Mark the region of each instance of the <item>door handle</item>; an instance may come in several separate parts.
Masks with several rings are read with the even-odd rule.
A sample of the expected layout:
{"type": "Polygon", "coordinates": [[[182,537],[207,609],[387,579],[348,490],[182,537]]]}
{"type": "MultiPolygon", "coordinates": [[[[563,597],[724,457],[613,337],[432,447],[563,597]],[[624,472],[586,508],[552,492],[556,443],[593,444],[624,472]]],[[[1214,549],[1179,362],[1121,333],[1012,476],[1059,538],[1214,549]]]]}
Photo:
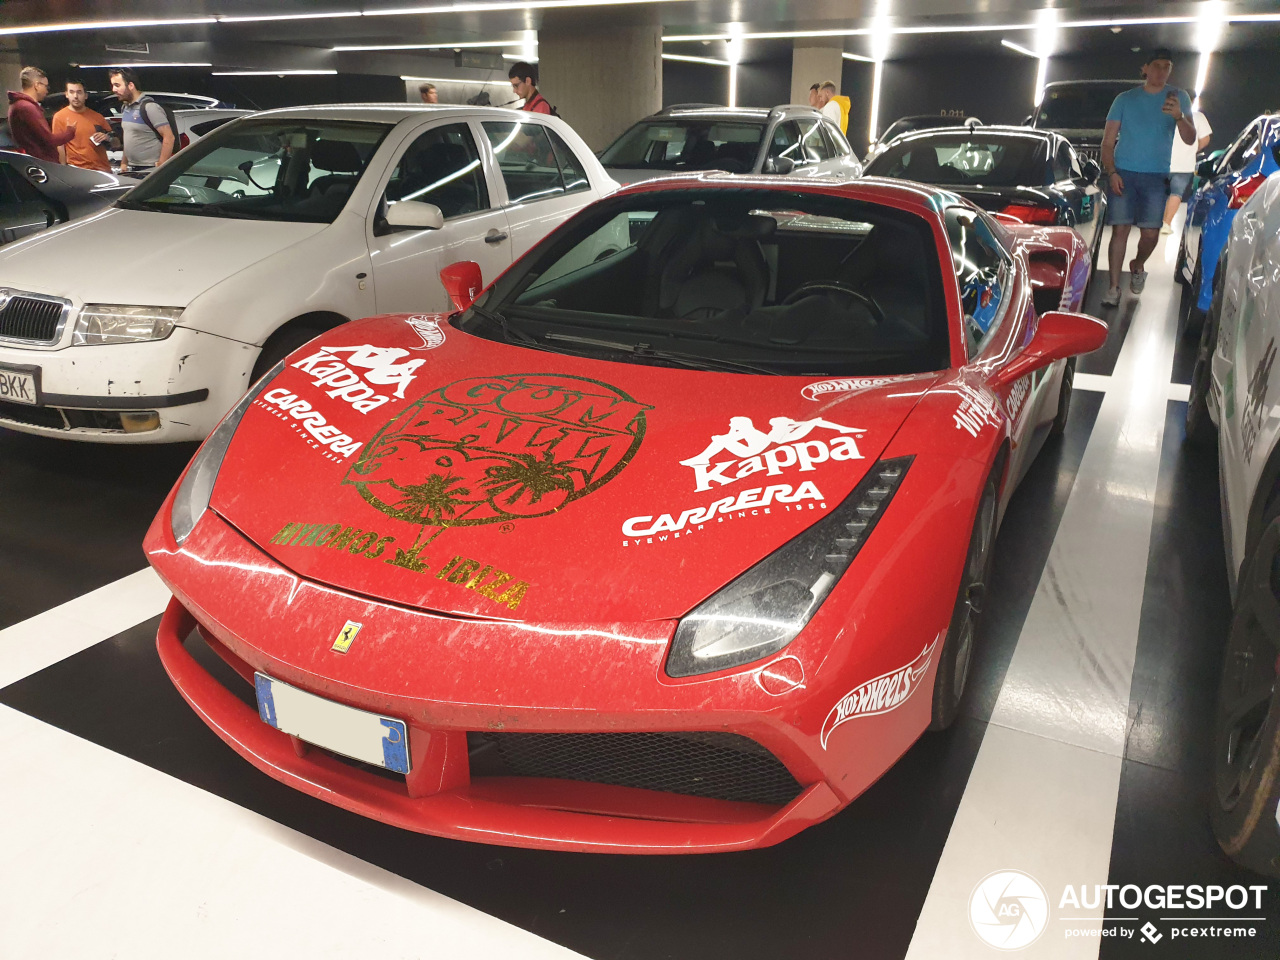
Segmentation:
{"type": "Polygon", "coordinates": [[[484,237],[484,242],[491,244],[498,243],[506,240],[508,236],[507,233],[501,232],[492,232],[484,237]]]}

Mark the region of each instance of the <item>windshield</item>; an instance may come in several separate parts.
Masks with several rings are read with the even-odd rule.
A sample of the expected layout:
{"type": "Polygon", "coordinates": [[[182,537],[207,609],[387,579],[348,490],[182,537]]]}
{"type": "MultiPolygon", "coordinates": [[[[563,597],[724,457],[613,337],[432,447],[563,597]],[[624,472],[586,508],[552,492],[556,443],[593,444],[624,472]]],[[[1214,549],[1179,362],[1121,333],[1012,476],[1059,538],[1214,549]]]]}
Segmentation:
{"type": "Polygon", "coordinates": [[[117,204],[126,208],[230,218],[322,223],[331,223],[342,209],[365,170],[370,158],[392,125],[376,123],[289,119],[240,120],[217,130],[161,166],[117,204]]]}
{"type": "Polygon", "coordinates": [[[1001,186],[1042,185],[1046,182],[1046,164],[1045,143],[1038,135],[1000,137],[983,135],[977,131],[973,134],[942,134],[918,137],[892,145],[868,164],[865,174],[911,180],[928,184],[1001,186]]]}
{"type": "Polygon", "coordinates": [[[680,118],[643,121],[628,130],[601,155],[602,165],[615,167],[683,171],[716,169],[741,173],[753,171],[765,127],[764,121],[720,121],[703,118],[680,118]]]}
{"type": "Polygon", "coordinates": [[[1104,127],[1107,114],[1116,96],[1137,84],[1128,82],[1117,82],[1048,88],[1036,115],[1034,126],[1043,128],[1064,129],[1092,129],[1101,131],[1104,127]]]}
{"type": "Polygon", "coordinates": [[[939,127],[946,127],[963,126],[964,118],[937,116],[917,116],[900,118],[892,123],[879,138],[882,143],[886,143],[899,136],[909,132],[939,127]]]}
{"type": "Polygon", "coordinates": [[[950,354],[937,248],[926,219],[875,204],[790,190],[708,190],[703,188],[626,196],[595,204],[545,240],[494,284],[471,309],[454,319],[462,329],[487,338],[550,351],[618,361],[748,373],[829,376],[912,373],[946,368],[950,354]]]}

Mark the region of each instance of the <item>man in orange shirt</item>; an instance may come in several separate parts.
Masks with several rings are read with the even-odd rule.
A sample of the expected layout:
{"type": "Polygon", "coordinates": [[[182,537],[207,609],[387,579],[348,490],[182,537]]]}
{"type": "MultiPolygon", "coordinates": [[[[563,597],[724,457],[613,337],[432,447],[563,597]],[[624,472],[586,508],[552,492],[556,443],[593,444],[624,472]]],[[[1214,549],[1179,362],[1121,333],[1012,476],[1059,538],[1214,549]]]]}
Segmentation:
{"type": "Polygon", "coordinates": [[[83,83],[77,80],[68,80],[65,89],[68,105],[53,116],[52,128],[55,135],[67,130],[75,130],[75,137],[63,146],[58,148],[63,162],[74,166],[106,172],[111,172],[105,145],[110,137],[110,128],[107,120],[100,114],[86,106],[86,93],[83,83]]]}

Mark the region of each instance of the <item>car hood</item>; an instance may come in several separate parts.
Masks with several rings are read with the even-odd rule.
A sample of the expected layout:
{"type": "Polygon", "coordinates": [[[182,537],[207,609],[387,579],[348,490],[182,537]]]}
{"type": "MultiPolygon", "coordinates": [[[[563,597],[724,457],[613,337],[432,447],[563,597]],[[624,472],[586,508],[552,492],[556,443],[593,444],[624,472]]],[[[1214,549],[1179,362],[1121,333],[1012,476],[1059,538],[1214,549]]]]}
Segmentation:
{"type": "Polygon", "coordinates": [[[615,167],[605,167],[606,172],[610,178],[622,186],[626,186],[643,181],[688,176],[692,173],[712,174],[717,173],[725,174],[725,171],[710,169],[694,171],[615,167]]]}
{"type": "Polygon", "coordinates": [[[325,229],[325,224],[241,220],[149,212],[114,208],[0,249],[0,285],[67,298],[74,301],[184,307],[211,286],[276,253],[325,229]]]}
{"type": "Polygon", "coordinates": [[[1014,203],[1024,203],[1036,205],[1054,204],[1054,195],[1052,189],[1045,187],[1007,186],[959,186],[947,184],[939,187],[964,197],[983,209],[998,212],[1008,205],[1014,203]]]}
{"type": "Polygon", "coordinates": [[[395,603],[466,617],[597,624],[678,617],[835,507],[869,469],[936,375],[828,380],[701,371],[564,356],[480,339],[449,326],[442,317],[377,317],[340,327],[297,352],[248,409],[228,449],[211,501],[212,508],[278,562],[303,577],[395,603]]]}

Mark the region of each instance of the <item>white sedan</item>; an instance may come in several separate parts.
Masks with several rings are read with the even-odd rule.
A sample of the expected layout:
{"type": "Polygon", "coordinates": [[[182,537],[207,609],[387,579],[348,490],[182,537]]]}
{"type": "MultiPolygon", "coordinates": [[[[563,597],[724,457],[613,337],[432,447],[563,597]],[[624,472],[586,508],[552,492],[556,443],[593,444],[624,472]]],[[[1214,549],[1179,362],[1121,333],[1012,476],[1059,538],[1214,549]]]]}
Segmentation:
{"type": "Polygon", "coordinates": [[[1225,655],[1215,722],[1213,778],[1210,793],[1211,820],[1220,845],[1236,861],[1260,872],[1280,877],[1280,828],[1277,807],[1280,796],[1280,370],[1274,363],[1280,340],[1280,175],[1275,173],[1235,216],[1227,246],[1215,272],[1212,304],[1202,331],[1187,416],[1188,438],[1201,443],[1213,441],[1216,422],[1223,524],[1228,573],[1235,604],[1225,655]]]}
{"type": "Polygon", "coordinates": [[[400,105],[345,105],[271,110],[230,122],[181,152],[106,211],[0,250],[0,427],[45,435],[114,442],[169,442],[204,438],[256,377],[316,334],[352,319],[387,312],[444,312],[451,309],[437,272],[458,260],[479,262],[485,284],[576,210],[617,188],[582,140],[559,118],[494,108],[400,105]]]}

